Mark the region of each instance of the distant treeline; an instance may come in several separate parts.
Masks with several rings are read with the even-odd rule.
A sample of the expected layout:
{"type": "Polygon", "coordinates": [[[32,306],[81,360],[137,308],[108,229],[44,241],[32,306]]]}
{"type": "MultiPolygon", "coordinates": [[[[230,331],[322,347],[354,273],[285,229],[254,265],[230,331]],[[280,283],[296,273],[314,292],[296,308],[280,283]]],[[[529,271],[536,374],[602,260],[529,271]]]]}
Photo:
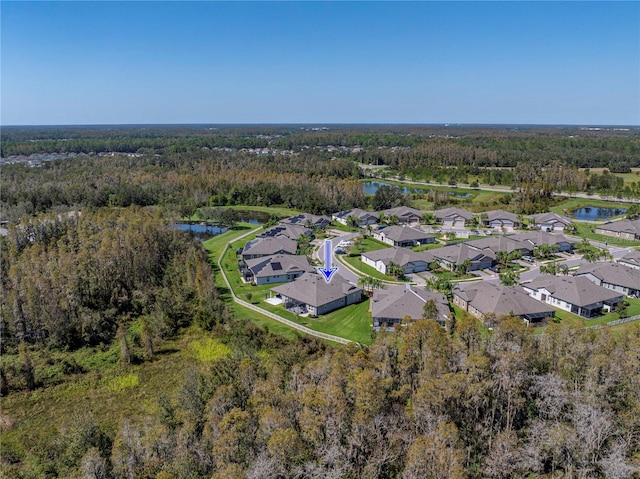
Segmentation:
{"type": "Polygon", "coordinates": [[[6,165],[0,176],[0,198],[4,218],[14,221],[25,215],[76,208],[97,208],[105,206],[126,207],[132,205],[142,206],[159,205],[174,212],[176,217],[192,215],[198,207],[247,204],[260,206],[283,205],[312,213],[329,213],[352,207],[362,207],[367,203],[361,184],[357,181],[358,169],[354,162],[344,159],[332,160],[306,153],[298,156],[264,156],[218,151],[199,150],[189,153],[169,153],[158,156],[150,155],[134,158],[121,155],[81,157],[44,163],[38,168],[29,168],[22,165],[6,165]]]}
{"type": "Polygon", "coordinates": [[[605,167],[614,172],[626,172],[628,168],[640,166],[640,129],[587,131],[580,129],[542,127],[522,129],[467,127],[369,126],[357,127],[334,127],[328,130],[311,131],[304,127],[265,126],[227,127],[187,126],[179,127],[126,127],[111,127],[71,128],[56,127],[44,128],[5,128],[2,134],[1,157],[38,153],[163,152],[186,152],[202,148],[267,148],[299,151],[304,148],[333,146],[350,148],[359,147],[364,150],[354,153],[342,152],[362,162],[394,165],[406,170],[443,166],[513,167],[522,162],[546,163],[552,161],[561,161],[567,165],[585,168],[605,167]],[[395,146],[401,150],[384,151],[395,146]]]}

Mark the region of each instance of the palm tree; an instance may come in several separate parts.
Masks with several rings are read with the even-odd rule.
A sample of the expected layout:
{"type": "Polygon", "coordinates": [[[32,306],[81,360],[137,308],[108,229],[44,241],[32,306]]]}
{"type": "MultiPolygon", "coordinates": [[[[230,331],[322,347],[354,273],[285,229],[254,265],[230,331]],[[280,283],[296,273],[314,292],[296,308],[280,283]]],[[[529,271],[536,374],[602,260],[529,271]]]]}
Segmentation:
{"type": "Polygon", "coordinates": [[[425,212],[421,217],[421,221],[428,225],[431,225],[435,223],[436,219],[434,213],[430,212],[425,212]]]}
{"type": "Polygon", "coordinates": [[[499,274],[500,281],[503,285],[508,286],[514,285],[518,283],[520,279],[520,272],[513,270],[507,270],[499,274]]]}
{"type": "Polygon", "coordinates": [[[540,265],[540,273],[544,274],[555,275],[568,275],[569,271],[568,265],[560,264],[558,260],[544,265],[540,265]]]}
{"type": "Polygon", "coordinates": [[[403,278],[404,276],[404,270],[400,265],[393,263],[395,262],[390,262],[387,267],[387,274],[394,277],[399,280],[403,278]]]}

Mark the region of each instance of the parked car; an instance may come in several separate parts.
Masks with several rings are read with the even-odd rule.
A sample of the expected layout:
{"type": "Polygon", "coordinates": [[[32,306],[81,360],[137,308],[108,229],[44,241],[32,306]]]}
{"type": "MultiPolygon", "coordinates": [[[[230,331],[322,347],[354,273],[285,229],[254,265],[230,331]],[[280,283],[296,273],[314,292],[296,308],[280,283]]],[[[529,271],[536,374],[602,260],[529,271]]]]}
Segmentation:
{"type": "Polygon", "coordinates": [[[535,262],[534,258],[528,255],[524,255],[523,257],[522,255],[522,260],[526,261],[530,263],[534,263],[535,262]]]}
{"type": "Polygon", "coordinates": [[[486,268],[490,271],[495,273],[499,273],[500,271],[497,266],[493,266],[488,268],[486,268]]]}

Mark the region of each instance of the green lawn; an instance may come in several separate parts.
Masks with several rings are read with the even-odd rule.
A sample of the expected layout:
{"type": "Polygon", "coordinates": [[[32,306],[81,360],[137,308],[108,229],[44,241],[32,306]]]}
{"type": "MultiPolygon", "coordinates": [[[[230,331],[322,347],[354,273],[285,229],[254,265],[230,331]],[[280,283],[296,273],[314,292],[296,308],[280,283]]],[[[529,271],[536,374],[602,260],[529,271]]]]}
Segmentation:
{"type": "MultiPolygon", "coordinates": [[[[375,239],[371,237],[364,237],[361,241],[360,252],[368,252],[382,249],[391,247],[391,245],[382,242],[375,239]]],[[[352,249],[355,248],[355,243],[352,249]]]]}
{"type": "MultiPolygon", "coordinates": [[[[571,319],[580,321],[586,326],[590,326],[601,325],[609,323],[620,318],[619,314],[612,312],[593,319],[587,319],[569,312],[562,310],[556,308],[556,317],[563,319],[571,319]]],[[[625,297],[625,301],[629,303],[628,313],[624,317],[631,317],[640,314],[640,299],[629,298],[625,297]]]]}
{"type": "Polygon", "coordinates": [[[371,331],[372,321],[369,309],[369,299],[361,303],[351,305],[314,319],[308,319],[306,326],[314,330],[349,339],[364,344],[372,344],[372,338],[371,331]]]}
{"type": "Polygon", "coordinates": [[[384,274],[380,272],[374,268],[366,264],[361,260],[361,256],[355,256],[351,257],[347,255],[342,255],[341,259],[350,265],[354,269],[358,272],[379,279],[386,281],[393,281],[393,278],[384,274]]]}

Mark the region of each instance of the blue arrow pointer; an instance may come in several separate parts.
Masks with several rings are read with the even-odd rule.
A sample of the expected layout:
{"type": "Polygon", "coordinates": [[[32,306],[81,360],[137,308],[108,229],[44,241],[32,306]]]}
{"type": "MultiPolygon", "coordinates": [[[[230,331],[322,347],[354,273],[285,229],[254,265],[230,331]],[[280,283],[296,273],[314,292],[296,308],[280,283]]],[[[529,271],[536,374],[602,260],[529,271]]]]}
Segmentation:
{"type": "Polygon", "coordinates": [[[332,246],[330,240],[325,240],[324,251],[325,264],[324,268],[320,267],[317,268],[320,273],[324,276],[326,283],[330,282],[334,274],[338,271],[338,267],[332,267],[332,246]]]}

